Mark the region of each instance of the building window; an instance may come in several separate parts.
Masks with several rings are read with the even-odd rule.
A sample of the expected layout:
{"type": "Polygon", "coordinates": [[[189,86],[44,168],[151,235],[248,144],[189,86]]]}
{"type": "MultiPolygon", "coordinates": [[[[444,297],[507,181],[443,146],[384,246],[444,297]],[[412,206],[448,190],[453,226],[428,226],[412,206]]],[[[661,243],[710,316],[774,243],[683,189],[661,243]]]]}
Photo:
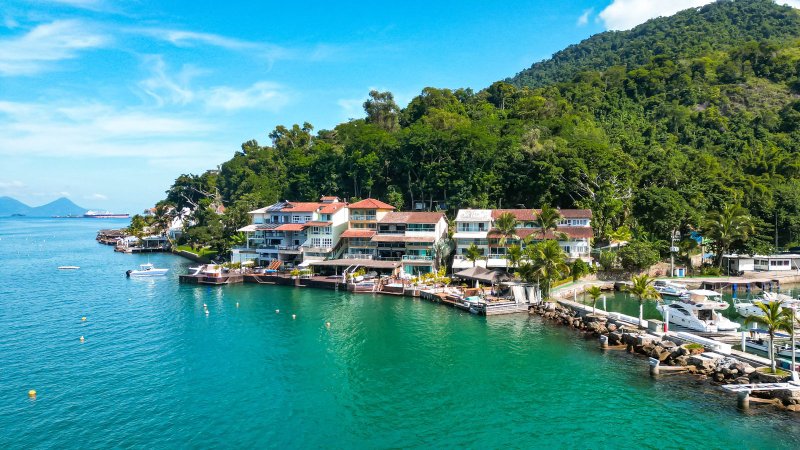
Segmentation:
{"type": "Polygon", "coordinates": [[[422,232],[431,232],[435,231],[435,224],[408,224],[407,227],[407,231],[422,232]]]}

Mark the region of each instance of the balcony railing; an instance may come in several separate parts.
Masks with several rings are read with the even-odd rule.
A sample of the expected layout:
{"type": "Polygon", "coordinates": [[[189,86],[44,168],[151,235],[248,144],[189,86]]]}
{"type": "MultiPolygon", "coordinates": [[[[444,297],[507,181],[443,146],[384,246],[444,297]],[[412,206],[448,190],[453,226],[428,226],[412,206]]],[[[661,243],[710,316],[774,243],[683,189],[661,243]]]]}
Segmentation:
{"type": "Polygon", "coordinates": [[[300,251],[301,247],[300,245],[291,245],[289,246],[277,246],[278,251],[300,251]]]}
{"type": "Polygon", "coordinates": [[[403,255],[402,258],[403,261],[432,261],[433,257],[428,255],[403,255]]]}
{"type": "Polygon", "coordinates": [[[349,220],[358,221],[375,221],[377,220],[376,215],[351,215],[349,220]]]}
{"type": "Polygon", "coordinates": [[[343,254],[343,259],[365,260],[372,260],[374,257],[374,255],[366,254],[343,254]]]}

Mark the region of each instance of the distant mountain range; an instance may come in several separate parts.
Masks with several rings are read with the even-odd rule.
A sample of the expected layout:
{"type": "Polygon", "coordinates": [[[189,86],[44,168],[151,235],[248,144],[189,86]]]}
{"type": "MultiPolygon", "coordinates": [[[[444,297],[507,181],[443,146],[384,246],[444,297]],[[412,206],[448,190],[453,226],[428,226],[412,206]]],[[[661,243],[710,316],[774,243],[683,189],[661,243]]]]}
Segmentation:
{"type": "Polygon", "coordinates": [[[45,217],[75,215],[83,215],[88,209],[77,205],[69,199],[63,197],[41,206],[33,207],[27,205],[11,197],[0,197],[0,216],[23,215],[31,217],[45,217]]]}

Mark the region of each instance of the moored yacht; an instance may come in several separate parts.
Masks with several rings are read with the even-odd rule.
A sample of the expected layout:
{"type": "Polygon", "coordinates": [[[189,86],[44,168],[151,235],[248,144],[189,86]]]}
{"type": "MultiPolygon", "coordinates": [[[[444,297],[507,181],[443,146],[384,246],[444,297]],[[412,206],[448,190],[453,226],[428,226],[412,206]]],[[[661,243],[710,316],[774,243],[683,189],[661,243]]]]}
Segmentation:
{"type": "Polygon", "coordinates": [[[656,280],[653,285],[655,289],[660,295],[664,296],[684,298],[688,296],[689,292],[686,285],[681,284],[677,283],[667,280],[656,280]]]}
{"type": "Polygon", "coordinates": [[[166,275],[169,269],[165,269],[155,268],[153,264],[149,263],[145,263],[140,265],[138,270],[130,270],[126,271],[126,276],[131,277],[144,277],[161,276],[166,275]]]}
{"type": "Polygon", "coordinates": [[[784,294],[767,292],[764,292],[757,297],[752,299],[734,299],[734,307],[738,314],[744,317],[763,317],[764,313],[757,303],[761,303],[769,305],[777,301],[782,308],[795,308],[795,315],[800,321],[800,300],[796,300],[789,296],[784,294]]]}
{"type": "Polygon", "coordinates": [[[727,309],[730,305],[722,300],[722,295],[716,291],[698,289],[688,291],[688,297],[672,302],[659,304],[657,308],[664,318],[668,317],[669,322],[695,331],[710,332],[730,331],[738,329],[741,325],[724,317],[719,311],[727,309]]]}

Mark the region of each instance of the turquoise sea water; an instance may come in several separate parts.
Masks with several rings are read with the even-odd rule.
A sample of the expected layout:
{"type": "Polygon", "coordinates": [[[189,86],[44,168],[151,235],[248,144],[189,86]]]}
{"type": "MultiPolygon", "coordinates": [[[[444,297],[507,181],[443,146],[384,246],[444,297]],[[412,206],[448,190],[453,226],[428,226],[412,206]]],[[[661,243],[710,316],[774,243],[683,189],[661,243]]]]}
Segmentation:
{"type": "Polygon", "coordinates": [[[648,378],[645,360],[618,352],[601,353],[594,341],[583,341],[576,333],[524,316],[480,318],[418,300],[284,287],[251,286],[207,287],[179,285],[176,276],[190,264],[172,255],[153,255],[148,258],[158,266],[173,269],[165,280],[127,280],[123,272],[147,260],[147,256],[118,254],[93,240],[97,228],[123,224],[111,221],[0,218],[0,448],[92,448],[117,447],[154,448],[262,447],[295,448],[475,447],[662,448],[797,448],[800,435],[799,416],[759,407],[746,414],[735,410],[735,399],[689,377],[648,378]],[[57,271],[58,265],[79,265],[79,271],[57,271]],[[29,400],[28,389],[37,389],[37,399],[29,400]]]}

